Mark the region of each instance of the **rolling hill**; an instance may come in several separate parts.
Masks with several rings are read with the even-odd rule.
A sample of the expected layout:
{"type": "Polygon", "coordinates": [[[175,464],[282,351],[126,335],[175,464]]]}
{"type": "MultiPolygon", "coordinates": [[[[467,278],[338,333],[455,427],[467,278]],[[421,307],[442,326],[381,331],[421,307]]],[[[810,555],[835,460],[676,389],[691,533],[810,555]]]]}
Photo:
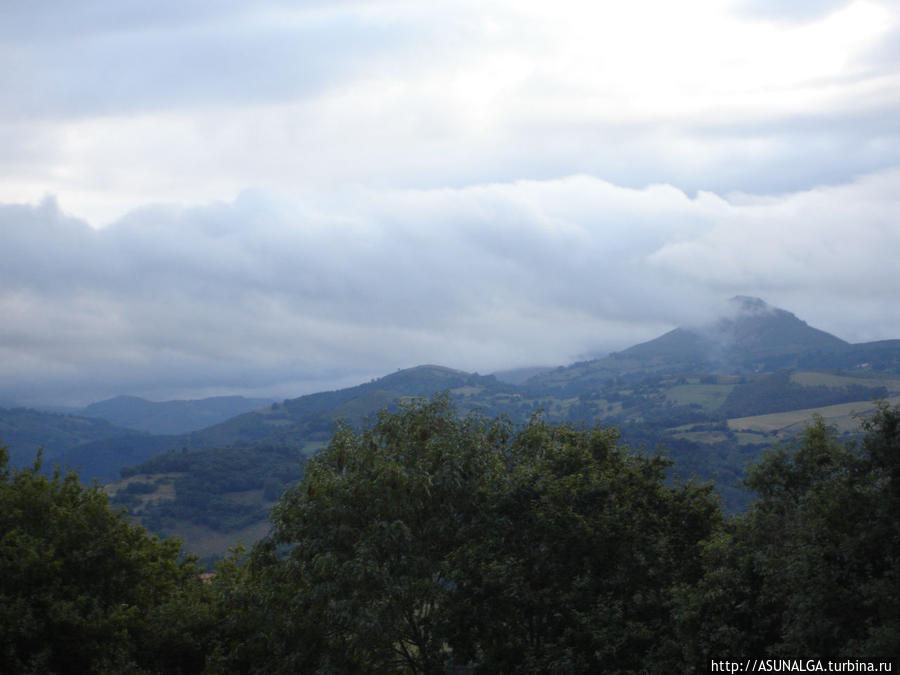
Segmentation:
{"type": "Polygon", "coordinates": [[[118,446],[134,443],[143,434],[112,424],[105,420],[53,413],[25,408],[0,408],[0,441],[10,447],[10,460],[13,465],[20,467],[33,463],[39,449],[42,449],[44,466],[51,469],[54,463],[66,465],[66,454],[78,446],[115,438],[118,446]]]}
{"type": "Polygon", "coordinates": [[[890,346],[852,345],[830,334],[810,326],[788,311],[770,306],[760,299],[737,295],[729,301],[727,312],[715,321],[703,326],[677,328],[659,337],[602,358],[540,374],[527,380],[525,384],[538,388],[546,387],[578,393],[614,378],[641,378],[651,374],[694,373],[746,374],[804,367],[810,369],[817,367],[831,368],[840,361],[843,368],[853,368],[875,359],[872,354],[880,349],[886,352],[879,362],[890,361],[889,353],[900,357],[900,341],[893,353],[890,346]]]}
{"type": "MultiPolygon", "coordinates": [[[[434,365],[410,367],[357,386],[284,400],[189,433],[150,437],[137,442],[135,436],[105,437],[67,450],[66,461],[90,469],[90,474],[107,479],[125,466],[169,449],[197,449],[235,446],[320,444],[327,442],[338,418],[357,425],[382,409],[393,409],[404,399],[449,391],[462,413],[475,410],[489,416],[503,414],[520,423],[539,410],[550,420],[589,424],[612,424],[630,428],[640,424],[671,429],[686,423],[721,423],[730,418],[838,404],[858,400],[865,401],[894,392],[891,375],[900,373],[900,340],[854,345],[808,325],[788,311],[771,307],[760,299],[739,296],[731,300],[728,313],[707,326],[678,328],[657,338],[603,358],[548,370],[541,370],[520,384],[434,365]],[[855,381],[798,382],[786,374],[800,371],[851,374],[855,381]]],[[[117,404],[135,402],[116,399],[117,404]]]]}
{"type": "MultiPolygon", "coordinates": [[[[847,433],[855,432],[854,414],[872,409],[872,399],[900,397],[900,339],[853,345],[808,325],[793,314],[754,298],[736,297],[722,317],[706,326],[677,328],[657,338],[611,355],[549,370],[520,371],[507,378],[474,374],[435,365],[424,365],[398,371],[354,387],[308,395],[269,405],[188,433],[165,435],[139,434],[104,425],[102,433],[80,437],[58,454],[70,465],[82,467],[82,477],[114,481],[123,468],[140,483],[162,484],[166,474],[173,491],[170,504],[142,503],[141,517],[149,524],[190,537],[203,530],[204,551],[238,521],[207,514],[195,495],[190,509],[176,491],[188,478],[172,479],[172,462],[152,459],[156,455],[200,454],[185,466],[212,466],[216,459],[243,453],[260,459],[262,472],[269,471],[268,496],[273,495],[272,476],[286,475],[283,470],[264,465],[276,457],[309,455],[329,441],[337,419],[358,426],[383,409],[394,410],[405,400],[448,392],[460,413],[475,412],[488,416],[504,415],[520,425],[537,413],[552,422],[618,427],[626,443],[651,450],[662,444],[679,474],[715,480],[728,509],[740,509],[749,497],[738,485],[747,463],[756,459],[764,448],[793,436],[816,411],[847,433]]],[[[217,503],[256,499],[254,491],[216,495],[217,503]]],[[[256,532],[253,519],[240,522],[241,531],[256,532]]],[[[245,511],[261,518],[262,510],[250,504],[245,511]]]]}
{"type": "Polygon", "coordinates": [[[154,434],[181,434],[205,428],[243,413],[273,404],[273,399],[250,399],[239,396],[224,396],[193,400],[176,400],[156,402],[133,396],[118,396],[107,400],[93,403],[75,412],[77,416],[103,419],[118,426],[154,434]]]}

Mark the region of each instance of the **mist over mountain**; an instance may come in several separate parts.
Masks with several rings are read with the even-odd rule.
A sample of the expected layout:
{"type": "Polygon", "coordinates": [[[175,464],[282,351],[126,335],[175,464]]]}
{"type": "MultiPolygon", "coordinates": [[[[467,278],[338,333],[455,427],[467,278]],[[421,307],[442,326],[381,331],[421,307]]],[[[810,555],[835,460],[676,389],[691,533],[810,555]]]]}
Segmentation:
{"type": "Polygon", "coordinates": [[[608,355],[539,374],[527,380],[526,384],[533,386],[585,386],[592,381],[603,381],[625,376],[638,377],[651,373],[705,372],[737,375],[769,371],[784,368],[866,368],[876,361],[882,371],[900,367],[900,344],[893,341],[851,344],[826,332],[810,326],[789,311],[771,306],[761,299],[747,296],[735,296],[727,302],[724,308],[715,319],[696,325],[679,327],[654,339],[608,355]]]}
{"type": "Polygon", "coordinates": [[[717,369],[769,369],[789,366],[798,358],[817,353],[830,354],[844,350],[848,343],[828,333],[810,326],[790,312],[770,305],[761,299],[747,296],[735,296],[728,303],[726,312],[711,324],[695,327],[681,327],[651,341],[632,347],[617,354],[618,358],[638,360],[648,365],[662,363],[705,364],[717,369]]]}

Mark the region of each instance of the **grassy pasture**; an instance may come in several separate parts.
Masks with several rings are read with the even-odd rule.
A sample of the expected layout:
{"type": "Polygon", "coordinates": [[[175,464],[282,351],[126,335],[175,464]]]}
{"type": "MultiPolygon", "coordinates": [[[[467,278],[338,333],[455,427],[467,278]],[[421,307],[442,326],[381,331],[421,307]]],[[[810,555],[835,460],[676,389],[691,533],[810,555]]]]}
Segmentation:
{"type": "Polygon", "coordinates": [[[126,489],[131,483],[149,483],[157,485],[157,490],[151,493],[137,494],[134,496],[139,500],[141,508],[150,504],[154,504],[164,501],[173,501],[175,497],[174,481],[186,474],[182,473],[174,473],[146,474],[138,474],[104,485],[103,489],[109,498],[113,497],[120,491],[126,489]]]}
{"type": "Polygon", "coordinates": [[[214,556],[220,556],[239,543],[248,548],[261,539],[269,532],[270,524],[268,520],[255,523],[243,528],[224,533],[216,531],[208,527],[191,522],[177,521],[175,525],[171,530],[167,531],[167,535],[179,537],[183,542],[184,549],[203,558],[214,556]]]}
{"type": "Polygon", "coordinates": [[[721,431],[686,431],[673,434],[675,437],[698,443],[714,443],[727,441],[728,437],[726,433],[721,431]]]}
{"type": "Polygon", "coordinates": [[[695,403],[707,410],[718,409],[735,386],[731,384],[724,385],[716,384],[685,384],[675,386],[665,392],[665,398],[678,405],[689,405],[695,403]]]}
{"type": "Polygon", "coordinates": [[[739,432],[734,435],[735,439],[739,445],[755,445],[770,442],[770,436],[764,433],[758,432],[739,432]]]}
{"type": "MultiPolygon", "coordinates": [[[[814,414],[820,414],[827,424],[835,426],[840,431],[856,431],[859,427],[859,421],[858,416],[867,414],[875,410],[872,401],[858,401],[829,406],[732,419],[728,419],[728,427],[734,431],[778,432],[791,433],[799,431],[810,422],[814,414]]],[[[888,403],[893,406],[900,405],[900,395],[888,399],[888,403]]]]}
{"type": "Polygon", "coordinates": [[[822,372],[804,371],[798,371],[791,374],[791,381],[802,386],[812,387],[821,386],[838,388],[847,386],[856,385],[871,387],[880,385],[886,387],[890,393],[900,392],[900,379],[885,376],[865,377],[853,377],[822,372]]]}

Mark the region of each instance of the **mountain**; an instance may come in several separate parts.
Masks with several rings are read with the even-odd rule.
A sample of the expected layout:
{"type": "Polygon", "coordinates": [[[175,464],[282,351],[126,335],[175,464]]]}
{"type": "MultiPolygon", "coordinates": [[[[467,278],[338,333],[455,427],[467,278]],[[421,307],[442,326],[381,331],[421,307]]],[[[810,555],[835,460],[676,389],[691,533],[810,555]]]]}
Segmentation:
{"type": "Polygon", "coordinates": [[[252,443],[272,443],[321,442],[329,440],[336,419],[342,419],[352,424],[358,424],[383,409],[394,409],[401,400],[412,397],[429,397],[441,391],[480,391],[501,387],[494,376],[483,376],[434,365],[422,365],[399,371],[357,386],[335,391],[316,393],[274,404],[265,409],[244,414],[189,435],[188,447],[208,447],[252,443]]]}
{"type": "Polygon", "coordinates": [[[813,328],[786,310],[771,307],[761,299],[737,295],[729,301],[729,311],[712,324],[696,328],[678,328],[656,339],[630,348],[618,355],[622,359],[635,359],[647,365],[665,364],[670,366],[704,364],[719,370],[771,370],[795,365],[799,357],[820,353],[832,354],[843,351],[848,347],[848,343],[823,331],[813,328]]]}
{"type": "Polygon", "coordinates": [[[549,371],[553,370],[553,367],[547,366],[532,366],[500,371],[491,373],[496,379],[502,382],[519,385],[524,383],[533,377],[549,371]]]}
{"type": "MultiPolygon", "coordinates": [[[[71,443],[58,455],[59,461],[79,470],[83,480],[98,479],[105,482],[115,479],[123,467],[137,464],[157,454],[173,451],[268,445],[317,448],[329,440],[337,418],[356,425],[383,409],[395,409],[401,400],[413,397],[428,397],[445,390],[479,392],[501,386],[493,376],[482,376],[439,366],[425,365],[398,371],[367,383],[336,391],[322,392],[270,404],[263,408],[238,415],[200,430],[178,434],[142,434],[109,425],[114,431],[83,442],[71,443]]],[[[107,414],[127,421],[133,410],[147,410],[139,398],[119,397],[108,402],[107,414]]]]}
{"type": "MultiPolygon", "coordinates": [[[[188,433],[144,438],[106,438],[71,449],[65,459],[93,476],[106,478],[128,464],[168,450],[265,445],[319,447],[328,441],[339,418],[356,425],[383,409],[394,410],[402,400],[448,391],[462,412],[476,410],[488,416],[505,415],[521,423],[540,410],[549,420],[628,427],[665,421],[670,428],[689,422],[709,422],[774,411],[757,399],[765,395],[784,409],[802,409],[868,399],[894,388],[871,376],[900,372],[900,341],[853,345],[805,323],[787,310],[771,307],[758,298],[734,297],[721,317],[705,326],[677,328],[657,338],[603,358],[548,370],[540,369],[521,384],[435,365],[424,365],[398,371],[354,387],[308,395],[271,404],[188,433]],[[808,386],[783,375],[761,385],[756,379],[779,370],[802,370],[850,373],[857,379],[808,386]],[[678,382],[702,384],[710,398],[695,401],[678,382]]],[[[150,412],[181,414],[186,408],[122,397],[94,405],[94,409],[124,423],[150,412]]]]}
{"type": "Polygon", "coordinates": [[[134,444],[143,434],[114,425],[105,420],[53,413],[24,408],[0,408],[0,442],[9,447],[11,463],[19,468],[33,463],[39,449],[43,451],[42,457],[45,468],[52,469],[54,464],[66,465],[66,453],[82,445],[114,439],[117,446],[134,444]]]}
{"type": "Polygon", "coordinates": [[[435,365],[423,365],[398,371],[355,387],[307,395],[277,403],[236,397],[155,403],[132,397],[119,397],[91,405],[87,410],[119,424],[158,430],[184,429],[190,421],[248,406],[258,408],[185,433],[142,435],[111,429],[66,443],[56,455],[82,471],[85,478],[113,479],[122,467],[136,464],[160,452],[260,445],[318,448],[329,440],[338,418],[357,425],[384,409],[395,409],[402,400],[448,391],[461,412],[476,410],[488,416],[505,415],[520,424],[539,411],[551,421],[567,421],[579,424],[610,424],[636,431],[639,425],[672,428],[688,423],[720,423],[728,419],[866,400],[896,390],[887,374],[900,373],[900,340],[853,345],[805,323],[789,311],[769,306],[759,298],[734,297],[721,317],[705,326],[677,328],[657,338],[603,358],[548,370],[540,369],[525,380],[526,371],[498,377],[465,372],[435,365]],[[826,379],[804,381],[800,375],[765,378],[781,370],[828,372],[826,379]]]}
{"type": "Polygon", "coordinates": [[[738,375],[796,368],[833,368],[839,362],[842,368],[855,368],[871,359],[885,364],[900,355],[900,345],[876,348],[869,345],[852,345],[824,331],[812,327],[788,311],[770,306],[759,298],[736,296],[728,302],[727,310],[715,321],[702,326],[677,328],[657,338],[596,360],[575,364],[537,375],[526,381],[527,387],[564,389],[572,393],[579,393],[603,382],[617,378],[640,378],[650,374],[703,372],[738,375]],[[882,354],[876,358],[872,349],[882,354]]]}
{"type": "MultiPolygon", "coordinates": [[[[744,467],[766,449],[800,431],[816,412],[844,433],[858,432],[859,416],[872,410],[876,397],[900,405],[900,339],[853,345],[809,325],[788,311],[771,307],[756,298],[736,297],[720,318],[704,326],[685,326],[607,357],[551,369],[480,375],[435,365],[414,366],[350,388],[313,394],[270,404],[192,432],[166,435],[139,433],[96,420],[58,416],[45,418],[50,438],[71,427],[72,436],[55,457],[80,470],[83,479],[115,480],[126,466],[129,477],[109,489],[128,503],[141,489],[140,517],[166,534],[177,534],[206,551],[233,544],[239,530],[245,538],[264,529],[263,513],[295,458],[313,454],[330,440],[338,419],[358,426],[384,409],[393,410],[406,400],[447,391],[460,413],[475,411],[490,417],[502,415],[521,425],[537,414],[551,422],[617,427],[628,445],[651,450],[663,446],[679,475],[715,480],[727,508],[739,509],[749,498],[739,485],[744,467]],[[212,480],[196,478],[197,467],[207,467],[205,476],[215,469],[217,492],[198,490],[212,480]],[[256,484],[230,475],[247,472],[237,457],[253,464],[256,484]]],[[[147,402],[122,397],[103,403],[106,413],[128,422],[127,413],[148,409],[147,402]]],[[[0,439],[15,444],[8,434],[13,428],[0,426],[0,439]]],[[[36,421],[29,428],[36,433],[44,422],[36,421]]]]}
{"type": "Polygon", "coordinates": [[[83,417],[101,418],[119,426],[155,434],[180,434],[201,429],[226,420],[240,414],[261,408],[273,404],[273,399],[250,399],[239,396],[214,397],[196,400],[176,400],[161,402],[154,402],[133,396],[118,396],[110,399],[94,403],[80,410],[76,414],[83,417]]]}

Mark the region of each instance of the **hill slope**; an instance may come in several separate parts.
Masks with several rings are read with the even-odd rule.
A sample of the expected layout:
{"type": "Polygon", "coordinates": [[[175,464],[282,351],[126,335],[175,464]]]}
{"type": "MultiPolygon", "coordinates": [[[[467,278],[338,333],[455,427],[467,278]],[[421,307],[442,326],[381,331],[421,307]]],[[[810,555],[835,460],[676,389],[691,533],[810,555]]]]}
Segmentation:
{"type": "MultiPolygon", "coordinates": [[[[563,389],[575,394],[589,390],[598,384],[617,378],[638,378],[653,374],[692,373],[713,373],[744,374],[796,368],[832,367],[840,360],[846,369],[874,359],[868,345],[852,345],[826,332],[812,327],[788,311],[770,306],[760,299],[737,295],[729,301],[727,311],[714,322],[699,327],[679,327],[657,338],[603,358],[577,364],[538,375],[524,383],[531,388],[563,389]]],[[[890,361],[890,355],[900,356],[900,345],[895,353],[889,344],[880,348],[879,363],[890,361]]]]}
{"type": "Polygon", "coordinates": [[[42,448],[44,465],[49,469],[55,463],[66,464],[66,454],[81,445],[117,438],[117,443],[130,443],[143,435],[137,432],[113,425],[107,421],[22,408],[0,408],[0,441],[9,447],[11,464],[20,467],[30,464],[34,461],[38,449],[42,448]]]}
{"type": "Polygon", "coordinates": [[[877,396],[887,391],[877,375],[900,371],[900,340],[854,346],[810,326],[788,311],[768,306],[763,300],[739,296],[730,301],[728,311],[714,323],[698,328],[684,327],[607,357],[538,373],[521,385],[434,365],[414,366],[353,387],[289,399],[186,434],[140,439],[125,437],[118,440],[109,437],[68,450],[65,460],[88,470],[86,475],[110,479],[123,467],[164,451],[268,444],[316,447],[328,441],[338,418],[356,425],[384,408],[393,409],[406,397],[426,397],[449,390],[461,412],[477,410],[489,416],[504,414],[521,423],[540,409],[549,420],[589,424],[613,424],[625,427],[650,424],[667,428],[690,423],[720,423],[729,418],[772,412],[776,401],[781,410],[837,404],[877,396]],[[774,370],[833,370],[837,362],[843,370],[869,377],[851,385],[845,384],[815,389],[782,376],[761,384],[754,379],[774,370]],[[691,380],[691,387],[720,387],[702,394],[689,388],[672,389],[691,380]]]}
{"type": "MultiPolygon", "coordinates": [[[[258,530],[267,501],[256,504],[260,487],[208,498],[195,491],[182,494],[191,476],[173,477],[172,456],[202,451],[205,465],[239,466],[227,457],[287,451],[287,458],[313,453],[330,439],[338,418],[357,426],[383,409],[393,410],[406,399],[448,391],[460,413],[477,411],[487,416],[505,415],[520,425],[537,413],[552,422],[618,427],[629,445],[651,449],[663,444],[679,474],[715,479],[729,509],[739,509],[748,496],[736,486],[747,463],[755,459],[762,449],[796,433],[815,410],[830,416],[843,431],[855,431],[853,413],[871,408],[872,399],[900,396],[900,339],[854,345],[811,327],[788,311],[770,307],[760,300],[737,297],[726,314],[703,328],[681,327],[652,340],[603,358],[536,373],[522,384],[433,365],[405,369],[354,387],[287,399],[190,433],[171,435],[138,434],[88,419],[75,425],[100,424],[94,432],[73,436],[55,456],[82,469],[82,477],[114,481],[123,467],[141,464],[141,482],[171,485],[168,506],[141,511],[147,524],[166,522],[165,531],[183,534],[189,540],[201,530],[207,547],[213,535],[227,538],[228,533],[210,526],[214,522],[249,532],[258,530]],[[253,518],[242,520],[224,516],[237,508],[217,509],[216,504],[237,500],[253,518]],[[158,464],[144,461],[165,452],[168,473],[153,474],[158,464]]],[[[266,486],[270,497],[277,489],[270,475],[266,486]]],[[[49,438],[61,424],[48,423],[49,438]]]]}
{"type": "Polygon", "coordinates": [[[239,396],[226,396],[192,400],[178,400],[155,402],[133,396],[118,396],[110,399],[94,403],[77,412],[78,416],[104,419],[119,426],[155,434],[180,434],[205,428],[243,413],[270,405],[275,401],[268,399],[249,399],[239,396]]]}

